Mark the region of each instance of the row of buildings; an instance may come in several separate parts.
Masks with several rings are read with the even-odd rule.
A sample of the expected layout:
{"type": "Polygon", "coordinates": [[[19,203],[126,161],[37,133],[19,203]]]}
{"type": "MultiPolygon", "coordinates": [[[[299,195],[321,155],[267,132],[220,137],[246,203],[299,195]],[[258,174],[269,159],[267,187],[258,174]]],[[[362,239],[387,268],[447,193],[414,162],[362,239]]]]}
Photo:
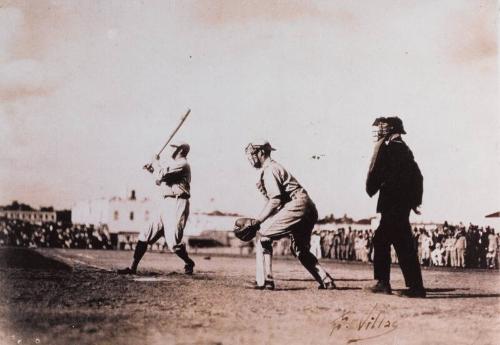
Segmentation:
{"type": "Polygon", "coordinates": [[[4,218],[10,220],[19,220],[33,222],[71,222],[71,211],[67,210],[57,211],[52,207],[42,207],[39,209],[34,209],[29,205],[21,203],[15,201],[10,205],[0,207],[0,218],[4,218]]]}

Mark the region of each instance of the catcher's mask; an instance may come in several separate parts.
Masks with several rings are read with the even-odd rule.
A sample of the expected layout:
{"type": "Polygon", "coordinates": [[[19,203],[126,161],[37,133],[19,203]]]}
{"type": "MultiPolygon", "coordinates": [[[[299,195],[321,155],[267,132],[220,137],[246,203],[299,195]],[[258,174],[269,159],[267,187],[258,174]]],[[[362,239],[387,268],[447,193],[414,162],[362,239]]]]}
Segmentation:
{"type": "Polygon", "coordinates": [[[171,144],[169,145],[173,148],[172,157],[174,159],[178,156],[185,157],[187,156],[190,150],[190,146],[188,143],[179,141],[171,144]]]}
{"type": "Polygon", "coordinates": [[[406,131],[404,129],[402,120],[398,117],[380,117],[376,118],[372,126],[377,127],[373,132],[373,135],[376,141],[386,138],[393,134],[406,134],[406,131]]]}
{"type": "Polygon", "coordinates": [[[258,155],[259,152],[263,152],[267,156],[269,156],[271,152],[275,150],[268,141],[258,140],[260,141],[256,141],[249,143],[245,149],[245,153],[249,161],[253,167],[258,168],[262,167],[262,163],[258,155]]]}

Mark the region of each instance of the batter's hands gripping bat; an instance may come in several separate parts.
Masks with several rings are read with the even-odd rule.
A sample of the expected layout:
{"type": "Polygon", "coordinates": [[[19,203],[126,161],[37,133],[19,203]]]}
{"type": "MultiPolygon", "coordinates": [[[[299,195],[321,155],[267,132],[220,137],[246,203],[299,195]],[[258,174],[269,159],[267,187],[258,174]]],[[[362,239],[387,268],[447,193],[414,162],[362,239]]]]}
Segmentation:
{"type": "MultiPolygon", "coordinates": [[[[160,156],[160,155],[167,146],[183,124],[190,113],[191,111],[189,108],[186,113],[182,116],[178,125],[177,126],[173,131],[169,137],[166,142],[160,150],[155,156],[155,160],[159,160],[160,156]]],[[[155,172],[151,162],[147,164],[142,167],[147,170],[151,173],[155,172]]]]}

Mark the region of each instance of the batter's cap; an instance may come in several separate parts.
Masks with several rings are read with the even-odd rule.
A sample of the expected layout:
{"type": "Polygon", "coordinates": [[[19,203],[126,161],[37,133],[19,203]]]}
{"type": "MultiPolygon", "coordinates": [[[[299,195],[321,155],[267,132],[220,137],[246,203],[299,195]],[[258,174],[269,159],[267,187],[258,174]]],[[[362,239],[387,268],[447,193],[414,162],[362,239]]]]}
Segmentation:
{"type": "Polygon", "coordinates": [[[172,147],[183,149],[182,150],[187,153],[190,151],[190,146],[187,142],[181,141],[176,141],[172,143],[169,145],[172,147]]]}

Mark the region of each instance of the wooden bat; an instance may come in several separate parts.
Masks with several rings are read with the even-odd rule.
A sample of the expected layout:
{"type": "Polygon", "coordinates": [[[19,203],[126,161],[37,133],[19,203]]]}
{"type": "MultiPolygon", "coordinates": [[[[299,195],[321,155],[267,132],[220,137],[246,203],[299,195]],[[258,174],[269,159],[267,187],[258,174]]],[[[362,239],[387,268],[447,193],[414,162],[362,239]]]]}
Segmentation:
{"type": "Polygon", "coordinates": [[[178,131],[183,124],[190,113],[191,111],[189,108],[186,113],[182,116],[180,121],[178,125],[173,131],[169,137],[166,142],[157,154],[156,156],[158,160],[160,155],[170,142],[174,136],[178,131]]]}
{"type": "MultiPolygon", "coordinates": [[[[155,157],[158,161],[160,157],[160,155],[167,146],[183,124],[190,113],[192,111],[188,108],[187,112],[182,116],[179,123],[175,129],[172,132],[166,142],[160,150],[155,156],[155,157]]],[[[143,166],[143,170],[144,169],[148,170],[152,174],[154,170],[153,167],[152,162],[143,166]]]]}

